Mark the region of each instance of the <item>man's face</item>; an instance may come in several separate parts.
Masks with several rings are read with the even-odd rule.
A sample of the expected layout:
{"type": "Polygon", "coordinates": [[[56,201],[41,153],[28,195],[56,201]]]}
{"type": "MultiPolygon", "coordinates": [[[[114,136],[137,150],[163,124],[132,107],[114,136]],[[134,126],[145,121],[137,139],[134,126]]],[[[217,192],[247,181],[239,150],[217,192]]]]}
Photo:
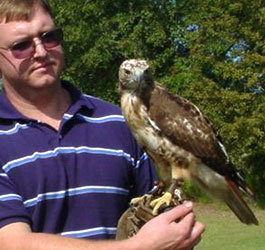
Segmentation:
{"type": "Polygon", "coordinates": [[[17,58],[10,50],[0,49],[0,71],[2,75],[4,86],[13,88],[19,91],[23,89],[25,90],[29,88],[42,88],[55,83],[59,81],[59,78],[64,62],[63,50],[61,45],[46,49],[40,39],[41,34],[53,30],[55,27],[53,20],[49,14],[44,11],[41,7],[36,6],[29,20],[25,21],[12,21],[5,23],[4,20],[0,22],[0,48],[10,48],[15,44],[26,40],[33,41],[33,52],[30,57],[22,58],[17,58]]]}

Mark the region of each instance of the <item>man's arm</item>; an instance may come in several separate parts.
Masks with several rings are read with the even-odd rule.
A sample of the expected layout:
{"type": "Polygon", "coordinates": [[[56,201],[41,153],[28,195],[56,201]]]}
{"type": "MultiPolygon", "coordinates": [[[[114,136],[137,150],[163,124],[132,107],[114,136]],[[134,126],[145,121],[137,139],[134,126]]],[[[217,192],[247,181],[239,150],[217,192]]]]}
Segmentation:
{"type": "Polygon", "coordinates": [[[0,229],[0,249],[11,250],[83,250],[87,249],[92,250],[146,250],[167,250],[172,249],[176,250],[180,249],[184,250],[189,249],[198,243],[204,230],[204,225],[195,221],[194,215],[190,203],[186,203],[175,208],[158,216],[147,223],[144,226],[137,235],[127,240],[119,241],[97,241],[68,238],[56,235],[41,233],[33,233],[27,223],[12,223],[0,229]],[[177,224],[175,221],[181,218],[181,219],[177,224]]]}

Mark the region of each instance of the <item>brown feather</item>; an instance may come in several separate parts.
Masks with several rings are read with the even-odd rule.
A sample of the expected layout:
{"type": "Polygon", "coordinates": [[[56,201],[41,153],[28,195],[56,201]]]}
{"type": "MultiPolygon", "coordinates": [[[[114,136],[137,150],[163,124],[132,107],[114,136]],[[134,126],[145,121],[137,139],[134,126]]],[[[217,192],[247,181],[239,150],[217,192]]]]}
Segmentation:
{"type": "Polygon", "coordinates": [[[175,144],[180,146],[200,159],[213,168],[224,175],[224,169],[217,169],[220,165],[225,166],[228,160],[220,145],[212,126],[207,119],[192,103],[177,95],[173,95],[164,88],[158,85],[157,84],[150,97],[150,108],[148,113],[150,117],[163,132],[163,136],[165,136],[175,144]],[[186,124],[184,121],[185,117],[186,124]]]}
{"type": "Polygon", "coordinates": [[[242,198],[240,194],[240,192],[238,188],[233,181],[232,181],[227,178],[226,179],[227,183],[231,191],[232,192],[227,193],[227,195],[224,199],[225,202],[236,215],[239,219],[242,222],[249,225],[249,224],[253,224],[257,225],[259,224],[258,221],[255,216],[246,203],[242,198]]]}

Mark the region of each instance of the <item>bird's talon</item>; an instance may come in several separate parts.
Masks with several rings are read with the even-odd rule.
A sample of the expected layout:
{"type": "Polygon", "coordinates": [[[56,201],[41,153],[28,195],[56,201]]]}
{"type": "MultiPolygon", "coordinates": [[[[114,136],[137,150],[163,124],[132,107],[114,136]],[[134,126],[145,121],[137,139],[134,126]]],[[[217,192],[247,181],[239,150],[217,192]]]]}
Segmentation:
{"type": "Polygon", "coordinates": [[[140,197],[133,198],[130,202],[131,207],[132,206],[136,206],[140,203],[144,203],[143,204],[148,200],[150,200],[152,195],[146,194],[140,197]]]}
{"type": "Polygon", "coordinates": [[[171,202],[172,198],[172,194],[168,192],[166,192],[163,196],[154,200],[150,203],[150,206],[153,207],[153,215],[157,215],[159,211],[162,206],[169,206],[171,202]]]}

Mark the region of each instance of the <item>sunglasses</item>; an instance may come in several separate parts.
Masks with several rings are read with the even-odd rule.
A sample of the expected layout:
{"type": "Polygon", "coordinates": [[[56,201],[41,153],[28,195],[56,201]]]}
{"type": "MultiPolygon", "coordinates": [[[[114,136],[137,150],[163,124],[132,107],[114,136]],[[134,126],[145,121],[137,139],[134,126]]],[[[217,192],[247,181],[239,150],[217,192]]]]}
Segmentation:
{"type": "MultiPolygon", "coordinates": [[[[35,52],[35,42],[31,39],[27,40],[25,40],[20,42],[14,43],[11,47],[7,48],[0,47],[2,49],[9,50],[15,58],[19,59],[23,59],[27,58],[32,57],[35,52]]],[[[63,39],[63,33],[61,28],[56,28],[56,29],[44,33],[38,38],[40,39],[42,44],[46,50],[48,50],[60,45],[63,39]]]]}

